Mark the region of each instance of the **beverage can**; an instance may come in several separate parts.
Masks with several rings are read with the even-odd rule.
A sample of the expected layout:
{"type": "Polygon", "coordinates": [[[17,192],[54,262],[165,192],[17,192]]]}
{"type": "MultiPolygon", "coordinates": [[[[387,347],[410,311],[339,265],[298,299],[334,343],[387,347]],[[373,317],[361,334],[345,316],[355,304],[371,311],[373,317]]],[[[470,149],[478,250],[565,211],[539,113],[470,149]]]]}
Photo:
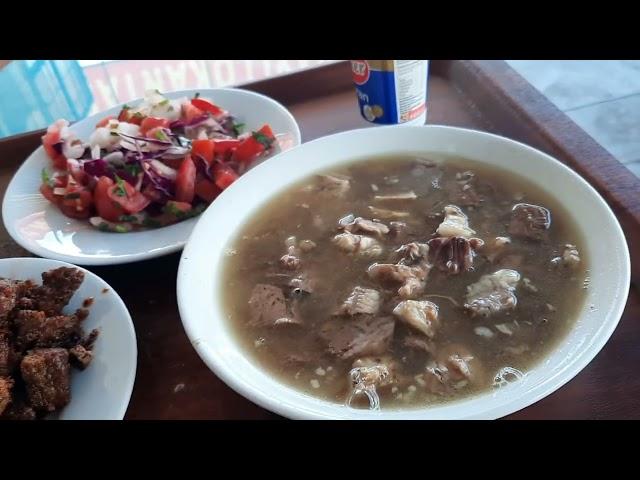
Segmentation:
{"type": "Polygon", "coordinates": [[[351,60],[352,71],[361,115],[369,122],[388,125],[397,124],[425,124],[427,115],[427,92],[428,60],[351,60]]]}

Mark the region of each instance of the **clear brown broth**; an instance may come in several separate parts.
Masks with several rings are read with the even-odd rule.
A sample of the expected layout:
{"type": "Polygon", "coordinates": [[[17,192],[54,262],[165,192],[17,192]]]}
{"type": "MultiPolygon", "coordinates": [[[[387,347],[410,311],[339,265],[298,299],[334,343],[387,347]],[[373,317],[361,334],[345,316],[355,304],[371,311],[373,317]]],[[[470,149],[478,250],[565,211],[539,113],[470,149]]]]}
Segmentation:
{"type": "Polygon", "coordinates": [[[384,290],[366,275],[367,267],[379,259],[361,258],[339,251],[330,239],[338,232],[337,221],[348,213],[372,219],[368,206],[373,205],[410,212],[411,217],[403,219],[410,227],[410,240],[399,242],[388,238],[384,243],[387,253],[410,241],[428,241],[443,218],[437,216],[446,204],[455,204],[456,174],[469,170],[475,172],[477,189],[486,197],[480,207],[462,207],[478,237],[487,242],[498,236],[506,236],[512,205],[523,202],[544,206],[551,211],[552,221],[548,239],[542,242],[512,238],[509,253],[522,256],[522,265],[517,268],[507,265],[496,266],[481,254],[474,258],[474,270],[454,276],[431,270],[423,297],[439,305],[441,324],[434,342],[439,349],[453,344],[466,346],[480,362],[482,378],[477,383],[445,396],[429,391],[420,379],[430,355],[407,348],[400,340],[409,333],[409,328],[397,321],[391,354],[399,365],[398,383],[379,390],[382,409],[418,407],[468,396],[492,388],[496,373],[505,366],[525,372],[544,357],[567,334],[584,302],[585,294],[583,283],[588,272],[588,256],[580,233],[566,209],[550,195],[523,178],[508,172],[460,158],[435,155],[419,157],[437,162],[435,167],[425,168],[416,158],[404,156],[381,157],[358,161],[319,173],[347,175],[351,180],[351,188],[343,198],[334,198],[311,191],[318,178],[314,175],[286,189],[257,211],[230,244],[230,254],[223,271],[225,290],[222,294],[230,322],[237,339],[256,362],[282,381],[309,394],[343,404],[350,393],[349,371],[353,362],[338,359],[327,353],[326,346],[317,336],[317,330],[356,285],[381,290],[389,299],[392,292],[384,290]],[[273,283],[273,273],[289,273],[280,269],[279,260],[286,250],[284,241],[290,236],[315,242],[317,248],[302,254],[304,269],[310,270],[321,285],[300,305],[305,327],[256,328],[248,326],[249,311],[248,300],[254,286],[259,283],[273,283]],[[480,278],[501,268],[514,268],[538,290],[525,289],[521,280],[516,292],[518,303],[515,310],[485,318],[470,318],[467,312],[438,295],[449,297],[463,305],[467,286],[480,278]],[[553,268],[549,260],[559,255],[567,242],[578,246],[582,262],[573,270],[553,268]],[[374,195],[388,194],[413,190],[418,199],[382,204],[373,200],[374,195]],[[488,340],[473,331],[479,325],[492,329],[494,336],[488,340]],[[289,358],[297,352],[313,359],[307,363],[292,363],[289,358]],[[508,336],[495,329],[496,324],[507,324],[514,334],[508,336]]]}

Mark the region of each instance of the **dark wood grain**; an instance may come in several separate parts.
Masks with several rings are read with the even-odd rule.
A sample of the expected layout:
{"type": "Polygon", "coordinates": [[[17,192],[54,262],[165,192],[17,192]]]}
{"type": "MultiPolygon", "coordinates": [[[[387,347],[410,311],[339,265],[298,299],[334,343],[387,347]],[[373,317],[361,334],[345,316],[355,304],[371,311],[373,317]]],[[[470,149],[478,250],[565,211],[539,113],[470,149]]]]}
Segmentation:
{"type": "MultiPolygon", "coordinates": [[[[611,204],[623,223],[632,248],[637,250],[640,227],[637,180],[625,169],[621,169],[614,159],[503,62],[437,62],[433,63],[429,87],[429,123],[452,125],[479,129],[509,136],[552,154],[585,176],[611,204]]],[[[175,296],[175,283],[179,254],[137,264],[90,268],[114,287],[128,306],[135,323],[139,350],[137,378],[126,419],[265,419],[278,417],[237,395],[212,374],[196,354],[182,329],[175,296]]],[[[633,285],[620,325],[601,353],[574,379],[549,397],[509,417],[516,419],[621,419],[640,418],[640,376],[636,373],[640,358],[640,291],[633,285]]],[[[300,124],[304,141],[340,131],[372,126],[360,118],[349,76],[348,65],[341,63],[324,67],[318,72],[304,72],[246,86],[246,88],[268,94],[288,105],[300,124]]],[[[38,145],[40,132],[0,140],[0,189],[3,193],[12,174],[23,159],[38,145]]],[[[0,257],[28,255],[9,239],[4,228],[0,228],[0,257]]]]}

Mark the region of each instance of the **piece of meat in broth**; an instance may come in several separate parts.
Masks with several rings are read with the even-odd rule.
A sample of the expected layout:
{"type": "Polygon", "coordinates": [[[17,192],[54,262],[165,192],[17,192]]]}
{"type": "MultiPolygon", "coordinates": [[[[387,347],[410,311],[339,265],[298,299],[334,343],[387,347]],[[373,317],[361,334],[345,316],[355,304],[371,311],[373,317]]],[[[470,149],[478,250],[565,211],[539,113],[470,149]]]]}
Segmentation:
{"type": "Polygon", "coordinates": [[[340,175],[318,175],[318,191],[324,194],[336,197],[343,197],[350,188],[350,182],[348,178],[340,175]]]}
{"type": "Polygon", "coordinates": [[[327,344],[328,352],[342,359],[350,359],[361,356],[376,355],[381,355],[388,352],[396,323],[392,317],[378,317],[371,315],[360,315],[349,320],[342,318],[336,318],[327,322],[321,327],[319,335],[327,344]]]}
{"type": "Polygon", "coordinates": [[[444,219],[437,229],[436,231],[438,235],[445,237],[462,237],[469,238],[477,233],[469,227],[468,217],[464,213],[458,206],[452,205],[444,206],[444,219]]]}
{"type": "Polygon", "coordinates": [[[353,234],[349,232],[338,234],[331,241],[340,249],[345,252],[368,257],[376,257],[382,254],[383,248],[381,244],[376,240],[367,236],[353,234]]]}
{"type": "Polygon", "coordinates": [[[459,273],[468,271],[473,269],[473,260],[477,249],[483,246],[484,242],[477,238],[472,238],[468,239],[460,236],[452,237],[438,237],[428,241],[430,262],[440,270],[454,275],[459,273]]]}
{"type": "Polygon", "coordinates": [[[489,316],[496,313],[515,308],[517,303],[517,299],[514,292],[520,279],[520,275],[516,270],[502,269],[491,274],[483,275],[477,282],[472,284],[467,287],[467,291],[465,308],[474,315],[489,316]]]}
{"type": "Polygon", "coordinates": [[[492,263],[495,263],[498,259],[504,255],[507,250],[507,246],[512,243],[510,237],[498,236],[492,240],[487,242],[482,250],[483,255],[492,263]]]}
{"type": "Polygon", "coordinates": [[[358,217],[351,214],[344,217],[338,221],[339,228],[351,233],[356,233],[363,232],[375,235],[379,237],[382,237],[390,231],[388,226],[383,223],[358,217]]]}
{"type": "Polygon", "coordinates": [[[436,354],[436,358],[427,364],[424,377],[427,389],[433,393],[444,395],[450,394],[469,385],[475,385],[482,382],[483,372],[482,366],[478,358],[462,345],[452,344],[443,348],[436,354]]]}
{"type": "Polygon", "coordinates": [[[249,323],[250,326],[258,327],[273,326],[287,324],[300,324],[301,322],[289,309],[282,289],[268,284],[257,284],[252,291],[249,301],[250,316],[249,323]]]}
{"type": "Polygon", "coordinates": [[[356,286],[336,312],[337,315],[377,314],[381,305],[381,298],[379,292],[375,290],[356,286]]]}
{"type": "Polygon", "coordinates": [[[435,336],[439,321],[438,317],[439,309],[437,305],[429,301],[403,300],[393,309],[393,314],[410,327],[418,331],[430,338],[435,336]]]}
{"type": "Polygon", "coordinates": [[[411,266],[395,264],[381,264],[375,263],[368,268],[367,272],[370,278],[383,284],[401,284],[398,290],[398,294],[403,298],[413,298],[424,290],[426,280],[429,270],[429,266],[423,263],[417,266],[411,266]]]}
{"type": "Polygon", "coordinates": [[[380,402],[378,390],[393,384],[396,380],[395,372],[396,368],[396,364],[391,356],[387,355],[380,357],[362,357],[353,362],[352,368],[349,372],[349,376],[351,384],[351,391],[347,400],[347,405],[351,406],[354,400],[359,396],[365,394],[369,403],[369,409],[374,410],[380,410],[380,402]]]}
{"type": "Polygon", "coordinates": [[[429,249],[429,245],[425,243],[413,242],[400,246],[395,252],[399,259],[398,263],[404,265],[410,265],[425,261],[428,259],[429,249]]]}
{"type": "Polygon", "coordinates": [[[576,246],[571,244],[565,244],[561,255],[552,259],[551,262],[554,266],[563,266],[573,268],[577,267],[581,261],[579,252],[576,246]]]}
{"type": "Polygon", "coordinates": [[[542,240],[546,238],[551,224],[551,215],[549,210],[541,206],[523,203],[518,203],[512,208],[511,219],[508,230],[511,235],[536,240],[542,240]]]}

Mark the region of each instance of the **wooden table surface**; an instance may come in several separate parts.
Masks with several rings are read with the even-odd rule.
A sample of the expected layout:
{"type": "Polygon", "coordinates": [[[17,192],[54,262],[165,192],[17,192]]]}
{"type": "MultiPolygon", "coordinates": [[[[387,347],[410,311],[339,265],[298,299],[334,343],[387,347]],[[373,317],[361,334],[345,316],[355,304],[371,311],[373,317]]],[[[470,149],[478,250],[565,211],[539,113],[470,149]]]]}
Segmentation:
{"type": "MultiPolygon", "coordinates": [[[[136,327],[139,351],[136,381],[126,419],[258,419],[279,418],[233,392],[210,371],[195,353],[184,332],[177,309],[175,285],[179,254],[136,264],[89,268],[117,289],[130,311],[136,327]]],[[[640,376],[637,372],[640,361],[640,292],[635,284],[631,289],[625,313],[612,338],[593,362],[574,379],[555,393],[531,406],[508,417],[516,419],[620,419],[640,418],[640,376]]],[[[304,141],[344,130],[371,126],[360,118],[353,89],[347,88],[319,98],[291,103],[287,105],[300,124],[304,141]]],[[[469,100],[469,95],[453,84],[446,76],[431,75],[429,89],[429,123],[462,126],[503,133],[498,123],[481,114],[469,100]]],[[[0,155],[13,155],[22,158],[37,145],[38,140],[27,136],[15,139],[9,148],[0,146],[0,155]]],[[[3,227],[0,231],[0,256],[27,255],[12,243],[3,227]]],[[[0,168],[0,191],[2,195],[17,164],[9,168],[0,168]]],[[[631,223],[635,236],[640,232],[640,225],[631,223]]]]}

